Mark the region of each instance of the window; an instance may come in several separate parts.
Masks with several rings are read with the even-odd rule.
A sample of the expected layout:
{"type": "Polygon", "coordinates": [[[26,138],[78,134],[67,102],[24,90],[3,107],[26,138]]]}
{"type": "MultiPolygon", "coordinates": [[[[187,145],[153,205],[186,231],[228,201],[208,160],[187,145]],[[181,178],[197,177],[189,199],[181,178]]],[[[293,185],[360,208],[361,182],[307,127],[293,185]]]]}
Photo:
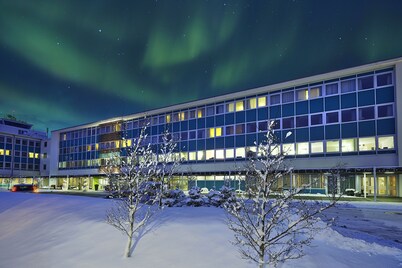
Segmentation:
{"type": "Polygon", "coordinates": [[[373,76],[368,76],[366,77],[358,78],[358,89],[360,90],[369,89],[374,87],[374,83],[373,76]]]}
{"type": "Polygon", "coordinates": [[[282,95],[282,101],[283,103],[294,102],[294,91],[290,91],[288,92],[283,92],[282,95]]]}
{"type": "Polygon", "coordinates": [[[244,124],[239,124],[237,125],[236,126],[236,134],[240,134],[245,133],[245,128],[244,124]]]}
{"type": "Polygon", "coordinates": [[[220,114],[224,113],[224,105],[222,104],[218,105],[216,107],[216,114],[220,114]]]}
{"type": "Polygon", "coordinates": [[[215,110],[214,106],[208,106],[206,109],[206,116],[213,116],[214,114],[214,110],[215,110]]]}
{"type": "Polygon", "coordinates": [[[188,112],[186,111],[182,111],[184,112],[180,112],[179,116],[179,120],[182,121],[186,120],[188,116],[188,112]]]}
{"type": "Polygon", "coordinates": [[[275,94],[277,95],[271,95],[270,97],[271,101],[271,105],[279,104],[280,102],[280,94],[275,94]]]}
{"type": "Polygon", "coordinates": [[[206,150],[206,159],[209,160],[213,160],[215,157],[215,151],[213,150],[206,150]]]}
{"type": "Polygon", "coordinates": [[[226,158],[234,158],[234,149],[226,149],[226,158]]]}
{"type": "Polygon", "coordinates": [[[212,138],[215,137],[215,129],[214,128],[210,128],[208,132],[207,131],[207,136],[208,138],[212,138]]]}
{"type": "Polygon", "coordinates": [[[323,142],[321,141],[317,142],[311,142],[311,153],[323,153],[323,142]]]}
{"type": "Polygon", "coordinates": [[[335,123],[337,123],[339,121],[338,116],[338,112],[330,112],[326,114],[326,124],[335,123]]]}
{"type": "Polygon", "coordinates": [[[302,143],[297,143],[296,146],[296,151],[297,155],[304,155],[309,154],[309,144],[308,142],[304,142],[302,143]]]}
{"type": "Polygon", "coordinates": [[[289,117],[291,118],[283,118],[282,121],[282,128],[285,129],[293,128],[294,126],[294,117],[289,117]]]}
{"type": "Polygon", "coordinates": [[[196,152],[189,152],[189,156],[187,157],[189,157],[189,161],[195,161],[196,159],[196,152]]]}
{"type": "Polygon", "coordinates": [[[244,109],[244,101],[237,101],[236,104],[236,111],[243,111],[244,109]]]}
{"type": "Polygon", "coordinates": [[[387,74],[383,74],[377,75],[377,85],[378,87],[387,85],[391,85],[392,83],[392,74],[390,73],[385,73],[387,74]]]}
{"type": "Polygon", "coordinates": [[[209,129],[207,135],[208,133],[208,138],[210,138],[222,136],[222,128],[220,127],[216,128],[211,128],[209,129]]]}
{"type": "Polygon", "coordinates": [[[296,127],[303,127],[308,126],[308,115],[304,115],[306,116],[300,116],[296,117],[296,127]]]}
{"type": "Polygon", "coordinates": [[[191,110],[190,112],[189,110],[189,118],[191,119],[196,118],[196,111],[195,110],[191,110]]]}
{"type": "Polygon", "coordinates": [[[378,107],[378,111],[377,115],[379,118],[384,117],[394,116],[393,115],[393,108],[392,104],[387,105],[379,106],[378,107]]]}
{"type": "Polygon", "coordinates": [[[314,114],[316,115],[311,115],[310,121],[311,119],[311,125],[321,125],[322,123],[322,114],[314,114]]]}
{"type": "Polygon", "coordinates": [[[234,103],[232,102],[228,103],[226,105],[226,112],[234,112],[234,103]]]}
{"type": "Polygon", "coordinates": [[[171,115],[169,114],[167,115],[166,116],[166,123],[170,123],[171,121],[171,115]]]}
{"type": "Polygon", "coordinates": [[[257,99],[255,98],[250,98],[252,99],[248,99],[247,102],[247,109],[253,109],[257,108],[257,99]]]}
{"type": "Polygon", "coordinates": [[[366,138],[359,138],[359,151],[370,151],[375,150],[376,146],[375,145],[375,138],[373,137],[368,137],[366,138]]]}
{"type": "Polygon", "coordinates": [[[326,142],[327,148],[326,148],[327,153],[339,152],[339,141],[337,140],[335,141],[328,141],[326,142]]]}
{"type": "Polygon", "coordinates": [[[326,85],[326,95],[333,95],[338,93],[338,83],[333,83],[335,84],[330,84],[326,85]]]}
{"type": "Polygon", "coordinates": [[[342,93],[351,92],[355,91],[356,89],[355,79],[353,79],[351,80],[342,81],[341,84],[341,91],[342,93]]]}
{"type": "Polygon", "coordinates": [[[342,113],[342,122],[345,122],[356,121],[356,109],[351,109],[349,110],[343,110],[342,113]]]}
{"type": "Polygon", "coordinates": [[[203,150],[199,151],[197,151],[197,160],[200,161],[205,160],[205,151],[203,150]]]}
{"type": "Polygon", "coordinates": [[[205,109],[203,108],[199,108],[197,111],[197,118],[202,118],[205,114],[205,109]]]}
{"type": "Polygon", "coordinates": [[[215,153],[215,155],[216,159],[220,159],[220,160],[224,159],[224,149],[217,149],[215,153]]]}
{"type": "Polygon", "coordinates": [[[342,152],[353,152],[357,151],[357,142],[355,138],[351,139],[343,139],[342,142],[342,152]]]}
{"type": "Polygon", "coordinates": [[[383,150],[394,149],[394,137],[392,136],[386,136],[384,137],[378,137],[378,149],[383,150]]]}
{"type": "Polygon", "coordinates": [[[245,148],[237,148],[235,149],[236,151],[236,158],[245,158],[245,148]]]}
{"type": "Polygon", "coordinates": [[[263,107],[267,105],[266,98],[265,96],[261,96],[263,97],[258,97],[258,107],[263,107]]]}
{"type": "Polygon", "coordinates": [[[307,100],[308,98],[308,89],[299,89],[301,90],[297,90],[296,93],[297,101],[303,100],[307,100]]]}
{"type": "Polygon", "coordinates": [[[248,123],[246,126],[247,133],[252,133],[256,132],[256,127],[257,129],[256,123],[248,123]]]}
{"type": "Polygon", "coordinates": [[[294,144],[292,143],[290,144],[283,144],[283,153],[287,155],[295,155],[295,151],[294,144]]]}
{"type": "Polygon", "coordinates": [[[194,130],[195,131],[190,131],[189,134],[189,139],[196,139],[196,131],[194,130]]]}
{"type": "Polygon", "coordinates": [[[321,86],[316,87],[310,88],[310,90],[308,98],[312,99],[315,98],[322,96],[321,86]]]}
{"type": "Polygon", "coordinates": [[[197,134],[198,138],[197,136],[198,139],[205,138],[205,130],[203,129],[199,130],[198,131],[198,136],[197,134]]]}
{"type": "Polygon", "coordinates": [[[234,126],[227,126],[226,129],[226,135],[234,135],[234,126]]]}
{"type": "Polygon", "coordinates": [[[266,122],[259,122],[258,124],[258,128],[260,132],[263,131],[267,131],[268,129],[268,123],[266,122]]]}
{"type": "Polygon", "coordinates": [[[359,120],[363,120],[374,119],[374,107],[366,107],[362,108],[359,108],[359,120]]]}

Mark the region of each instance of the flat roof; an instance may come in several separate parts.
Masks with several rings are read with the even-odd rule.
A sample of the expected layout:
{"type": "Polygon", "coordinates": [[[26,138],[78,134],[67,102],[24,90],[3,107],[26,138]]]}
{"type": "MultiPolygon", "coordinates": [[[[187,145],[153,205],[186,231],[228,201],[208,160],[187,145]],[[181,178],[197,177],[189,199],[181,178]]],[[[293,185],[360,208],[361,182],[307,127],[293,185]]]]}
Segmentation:
{"type": "Polygon", "coordinates": [[[402,57],[387,60],[375,62],[355,67],[347,68],[330,72],[292,80],[255,88],[240,91],[194,101],[187,102],[183,103],[150,110],[129,115],[111,118],[94,122],[56,130],[51,132],[71,131],[83,128],[94,127],[99,125],[123,120],[125,121],[133,119],[147,117],[172,111],[193,108],[204,105],[222,102],[231,99],[237,99],[246,97],[252,95],[258,95],[284,89],[286,89],[302,85],[313,84],[317,82],[334,79],[335,78],[347,76],[353,74],[363,73],[377,69],[383,69],[391,67],[402,61],[402,57]]]}

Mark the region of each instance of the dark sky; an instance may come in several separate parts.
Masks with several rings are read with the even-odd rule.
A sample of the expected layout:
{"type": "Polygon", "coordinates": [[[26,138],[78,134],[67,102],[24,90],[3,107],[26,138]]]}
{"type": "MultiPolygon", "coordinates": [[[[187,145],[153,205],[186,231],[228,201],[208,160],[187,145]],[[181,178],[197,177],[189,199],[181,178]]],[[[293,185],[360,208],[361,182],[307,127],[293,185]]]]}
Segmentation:
{"type": "Polygon", "coordinates": [[[34,128],[41,130],[48,128],[52,130],[166,106],[198,99],[242,90],[372,62],[402,56],[402,1],[379,0],[293,1],[282,0],[274,1],[202,1],[188,0],[155,1],[53,0],[0,0],[0,117],[10,114],[34,124],[34,128]]]}

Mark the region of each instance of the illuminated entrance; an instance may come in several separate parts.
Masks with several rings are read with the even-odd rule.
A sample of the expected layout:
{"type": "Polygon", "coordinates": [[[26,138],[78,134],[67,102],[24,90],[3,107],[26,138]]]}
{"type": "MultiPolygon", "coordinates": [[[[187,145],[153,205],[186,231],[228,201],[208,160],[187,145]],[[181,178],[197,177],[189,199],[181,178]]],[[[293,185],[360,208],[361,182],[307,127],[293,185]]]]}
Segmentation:
{"type": "MultiPolygon", "coordinates": [[[[378,174],[377,177],[377,194],[381,196],[397,196],[397,182],[396,175],[378,174]]],[[[367,194],[372,195],[374,195],[375,188],[374,185],[374,176],[370,175],[367,175],[366,188],[367,194]]],[[[361,185],[361,189],[364,189],[364,182],[362,178],[361,185]]]]}

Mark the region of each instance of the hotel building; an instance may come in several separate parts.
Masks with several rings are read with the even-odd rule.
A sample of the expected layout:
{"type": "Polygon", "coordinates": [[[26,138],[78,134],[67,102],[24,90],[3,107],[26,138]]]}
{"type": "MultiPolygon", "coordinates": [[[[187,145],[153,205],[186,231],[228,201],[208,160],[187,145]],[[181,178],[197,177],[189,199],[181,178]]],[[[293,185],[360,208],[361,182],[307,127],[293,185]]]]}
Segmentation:
{"type": "MultiPolygon", "coordinates": [[[[102,190],[108,180],[100,171],[107,158],[116,153],[125,155],[125,149],[139,134],[142,127],[149,123],[147,140],[157,152],[164,131],[168,128],[178,145],[176,154],[184,160],[172,184],[185,190],[195,184],[200,187],[220,188],[227,179],[234,188],[244,188],[247,179],[241,167],[249,154],[257,153],[255,143],[263,142],[269,122],[275,121],[275,133],[282,151],[287,153],[287,161],[294,169],[292,174],[280,181],[278,187],[284,189],[308,185],[304,192],[313,193],[327,193],[327,181],[331,171],[336,165],[343,164],[341,189],[354,189],[359,193],[377,196],[402,196],[402,123],[400,115],[402,111],[402,57],[295,80],[167,107],[135,114],[57,130],[51,133],[48,168],[29,157],[29,153],[42,154],[34,139],[28,138],[24,156],[11,153],[12,148],[16,148],[19,137],[0,135],[0,162],[10,175],[10,167],[24,168],[31,168],[36,172],[42,171],[41,185],[45,187],[71,189],[102,190]],[[18,156],[18,165],[10,156],[18,156]],[[31,139],[35,146],[29,146],[31,139]],[[285,137],[290,130],[292,135],[285,137]]],[[[17,177],[14,169],[12,176],[17,177]]]]}

